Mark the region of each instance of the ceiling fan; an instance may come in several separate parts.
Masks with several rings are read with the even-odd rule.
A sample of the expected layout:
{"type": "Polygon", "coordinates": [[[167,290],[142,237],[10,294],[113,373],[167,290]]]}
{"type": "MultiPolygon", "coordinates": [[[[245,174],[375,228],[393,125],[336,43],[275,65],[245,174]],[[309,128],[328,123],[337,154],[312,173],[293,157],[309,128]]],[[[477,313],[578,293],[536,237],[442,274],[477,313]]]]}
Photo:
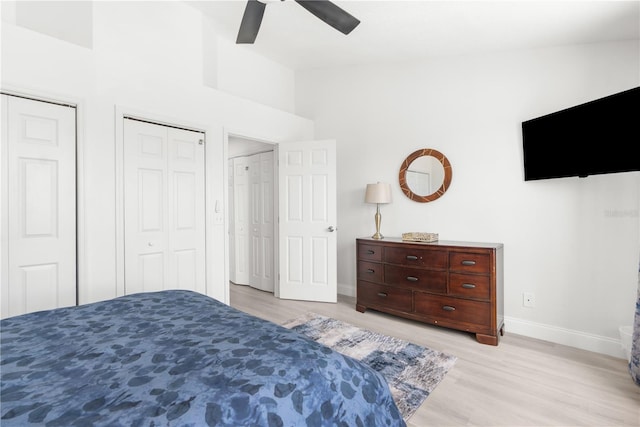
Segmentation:
{"type": "MultiPolygon", "coordinates": [[[[323,21],[344,34],[349,34],[360,22],[360,21],[330,1],[328,0],[294,0],[308,11],[323,21]]],[[[240,27],[236,42],[238,44],[249,44],[254,43],[261,24],[266,5],[269,0],[248,0],[246,6],[240,27]]]]}

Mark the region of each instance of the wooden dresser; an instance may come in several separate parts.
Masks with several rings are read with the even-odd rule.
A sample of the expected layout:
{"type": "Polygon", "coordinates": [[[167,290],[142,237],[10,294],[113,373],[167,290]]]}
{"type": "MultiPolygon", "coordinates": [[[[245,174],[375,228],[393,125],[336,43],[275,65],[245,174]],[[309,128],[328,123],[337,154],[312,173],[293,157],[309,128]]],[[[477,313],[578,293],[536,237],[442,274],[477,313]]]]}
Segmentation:
{"type": "Polygon", "coordinates": [[[363,313],[368,308],[427,323],[474,333],[478,342],[497,346],[504,327],[503,292],[503,245],[498,243],[483,243],[448,241],[428,243],[405,242],[398,238],[386,238],[379,240],[368,238],[357,238],[357,297],[356,310],[363,313]]]}

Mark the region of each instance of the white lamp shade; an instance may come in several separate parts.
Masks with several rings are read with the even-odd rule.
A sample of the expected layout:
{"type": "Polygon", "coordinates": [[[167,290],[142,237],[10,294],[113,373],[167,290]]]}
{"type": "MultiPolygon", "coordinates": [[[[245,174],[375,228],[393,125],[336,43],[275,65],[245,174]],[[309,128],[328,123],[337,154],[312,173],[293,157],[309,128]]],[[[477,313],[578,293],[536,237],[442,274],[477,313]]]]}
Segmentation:
{"type": "Polygon", "coordinates": [[[381,183],[380,182],[373,184],[367,184],[365,195],[365,203],[375,203],[380,204],[385,203],[389,203],[392,201],[391,196],[391,188],[390,184],[386,183],[381,183]]]}

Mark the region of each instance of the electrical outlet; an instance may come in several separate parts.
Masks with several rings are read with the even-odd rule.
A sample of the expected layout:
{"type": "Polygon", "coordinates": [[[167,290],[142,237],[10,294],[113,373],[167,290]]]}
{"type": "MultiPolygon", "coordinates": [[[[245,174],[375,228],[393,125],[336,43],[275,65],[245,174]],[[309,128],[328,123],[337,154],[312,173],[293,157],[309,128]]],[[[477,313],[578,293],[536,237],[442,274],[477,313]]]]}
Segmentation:
{"type": "Polygon", "coordinates": [[[529,292],[524,292],[523,295],[523,306],[531,308],[535,307],[535,296],[533,293],[529,292]]]}

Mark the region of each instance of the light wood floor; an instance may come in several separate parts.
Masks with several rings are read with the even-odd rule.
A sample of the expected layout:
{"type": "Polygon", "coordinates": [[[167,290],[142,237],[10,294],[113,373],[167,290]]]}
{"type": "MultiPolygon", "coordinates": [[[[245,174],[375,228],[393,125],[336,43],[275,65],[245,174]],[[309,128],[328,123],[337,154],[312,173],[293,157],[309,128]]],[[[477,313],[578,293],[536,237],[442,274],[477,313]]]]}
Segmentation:
{"type": "Polygon", "coordinates": [[[313,312],[457,356],[456,364],[408,422],[410,427],[442,426],[640,426],[640,388],[631,380],[625,360],[508,333],[508,324],[498,347],[478,344],[472,335],[399,318],[370,310],[364,313],[355,311],[355,298],[339,296],[338,303],[318,303],[277,299],[272,294],[241,285],[230,284],[230,306],[279,324],[308,312],[313,312]]]}

